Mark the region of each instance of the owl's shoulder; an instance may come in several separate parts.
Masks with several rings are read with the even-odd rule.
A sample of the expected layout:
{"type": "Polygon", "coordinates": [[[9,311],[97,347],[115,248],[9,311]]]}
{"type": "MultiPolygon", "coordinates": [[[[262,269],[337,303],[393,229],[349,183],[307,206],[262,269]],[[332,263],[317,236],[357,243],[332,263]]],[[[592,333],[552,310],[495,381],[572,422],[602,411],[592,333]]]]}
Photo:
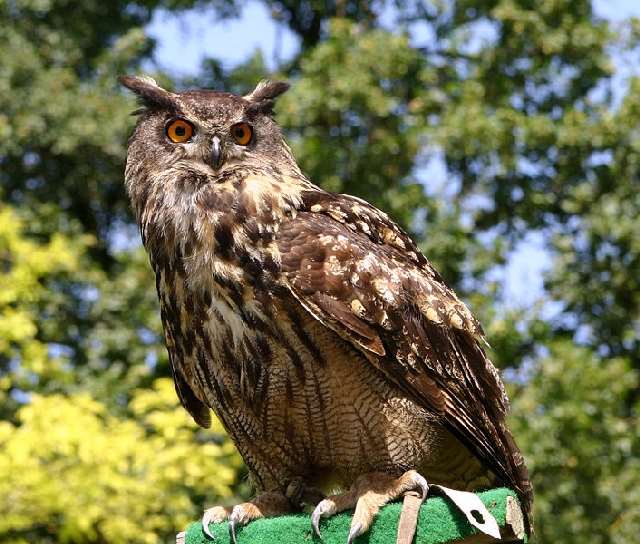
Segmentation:
{"type": "Polygon", "coordinates": [[[320,216],[326,216],[345,227],[350,231],[364,237],[377,246],[381,251],[392,250],[395,258],[402,262],[413,265],[440,279],[437,273],[409,235],[386,214],[362,199],[351,195],[318,191],[303,191],[302,196],[304,204],[304,210],[320,216]]]}

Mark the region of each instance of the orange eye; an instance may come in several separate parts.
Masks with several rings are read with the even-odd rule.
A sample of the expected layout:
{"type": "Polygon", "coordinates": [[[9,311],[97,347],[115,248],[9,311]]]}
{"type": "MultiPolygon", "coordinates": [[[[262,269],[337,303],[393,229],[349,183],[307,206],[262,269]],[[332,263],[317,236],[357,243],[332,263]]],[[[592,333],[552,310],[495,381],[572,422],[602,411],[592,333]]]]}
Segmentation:
{"type": "Polygon", "coordinates": [[[231,134],[237,144],[245,146],[249,144],[252,138],[253,134],[253,128],[248,123],[243,122],[235,124],[231,128],[231,134]]]}
{"type": "Polygon", "coordinates": [[[166,134],[171,141],[175,143],[183,143],[188,141],[193,136],[193,125],[182,119],[175,119],[169,123],[166,128],[166,134]]]}

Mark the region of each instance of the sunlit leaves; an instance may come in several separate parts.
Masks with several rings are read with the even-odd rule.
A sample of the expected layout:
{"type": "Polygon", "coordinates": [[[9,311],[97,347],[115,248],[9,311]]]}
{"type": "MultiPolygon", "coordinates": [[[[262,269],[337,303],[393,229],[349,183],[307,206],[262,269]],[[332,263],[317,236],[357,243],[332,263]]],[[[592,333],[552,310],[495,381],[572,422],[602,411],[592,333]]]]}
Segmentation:
{"type": "Polygon", "coordinates": [[[3,513],[0,523],[0,542],[32,542],[34,537],[41,542],[64,542],[159,543],[171,540],[198,512],[193,503],[193,496],[225,498],[231,495],[240,461],[237,452],[224,436],[221,426],[216,419],[205,440],[200,440],[195,424],[179,404],[169,378],[156,381],[151,389],[136,392],[131,404],[132,418],[121,418],[111,415],[106,407],[86,394],[35,396],[18,412],[18,426],[0,422],[0,508],[3,513]]]}
{"type": "Polygon", "coordinates": [[[583,540],[597,543],[628,542],[639,521],[638,502],[640,495],[637,488],[640,447],[640,430],[637,404],[629,405],[629,392],[635,388],[638,377],[625,359],[612,359],[603,364],[590,350],[578,348],[567,342],[557,342],[550,345],[550,352],[530,369],[529,381],[513,393],[513,426],[527,457],[536,493],[536,514],[539,521],[537,531],[540,542],[550,542],[583,540]]]}

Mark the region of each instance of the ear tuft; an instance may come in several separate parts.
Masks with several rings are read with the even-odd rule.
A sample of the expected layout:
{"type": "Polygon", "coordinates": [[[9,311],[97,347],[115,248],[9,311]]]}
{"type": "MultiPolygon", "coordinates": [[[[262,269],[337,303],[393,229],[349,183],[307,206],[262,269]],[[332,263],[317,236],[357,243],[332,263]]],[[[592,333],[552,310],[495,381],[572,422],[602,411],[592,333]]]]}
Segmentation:
{"type": "Polygon", "coordinates": [[[258,103],[266,101],[272,101],[288,90],[290,86],[288,82],[280,81],[262,80],[250,94],[244,96],[244,98],[250,102],[258,103]]]}
{"type": "Polygon", "coordinates": [[[176,107],[176,95],[160,87],[154,79],[148,76],[136,76],[127,75],[118,77],[118,81],[123,85],[135,93],[143,102],[146,107],[158,107],[168,109],[172,109],[176,107]]]}

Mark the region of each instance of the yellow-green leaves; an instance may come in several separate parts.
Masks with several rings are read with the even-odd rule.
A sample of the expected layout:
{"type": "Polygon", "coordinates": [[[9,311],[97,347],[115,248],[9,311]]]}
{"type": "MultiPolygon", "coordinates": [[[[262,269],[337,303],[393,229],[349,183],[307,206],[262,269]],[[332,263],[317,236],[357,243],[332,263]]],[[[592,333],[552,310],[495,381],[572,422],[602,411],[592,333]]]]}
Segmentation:
{"type": "Polygon", "coordinates": [[[29,403],[19,410],[17,424],[0,422],[0,512],[0,537],[13,531],[20,536],[11,542],[33,542],[32,537],[43,526],[61,542],[159,543],[167,541],[199,513],[193,502],[193,496],[223,498],[231,495],[240,461],[239,456],[223,436],[221,426],[215,419],[212,429],[200,438],[195,424],[177,402],[171,379],[156,380],[152,388],[136,392],[131,403],[132,418],[114,417],[105,406],[84,393],[69,395],[33,395],[29,403]]]}
{"type": "Polygon", "coordinates": [[[5,397],[10,388],[30,387],[26,383],[63,372],[60,359],[51,353],[38,336],[41,306],[51,301],[50,284],[54,279],[75,273],[79,269],[81,257],[89,241],[89,237],[83,236],[72,239],[60,234],[54,234],[45,242],[29,236],[29,226],[12,207],[3,204],[0,208],[0,358],[11,362],[12,373],[3,375],[0,384],[0,398],[5,397]]]}

